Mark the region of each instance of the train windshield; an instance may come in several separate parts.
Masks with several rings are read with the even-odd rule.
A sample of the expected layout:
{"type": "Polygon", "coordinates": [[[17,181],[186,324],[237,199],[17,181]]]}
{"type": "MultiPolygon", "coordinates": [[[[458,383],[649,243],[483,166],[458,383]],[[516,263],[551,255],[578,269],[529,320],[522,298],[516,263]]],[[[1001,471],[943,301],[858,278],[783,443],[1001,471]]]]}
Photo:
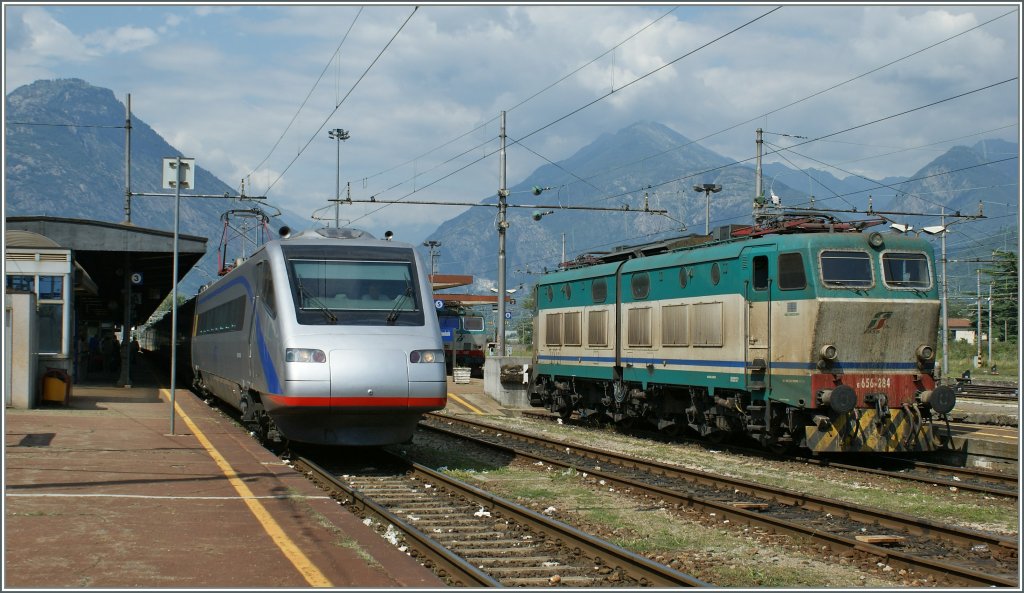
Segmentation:
{"type": "Polygon", "coordinates": [[[884,274],[885,284],[891,288],[926,289],[931,288],[931,279],[927,259],[924,253],[885,252],[882,256],[882,267],[884,274]]]}
{"type": "Polygon", "coordinates": [[[400,250],[407,253],[404,258],[396,260],[383,260],[380,253],[374,253],[375,260],[355,258],[358,254],[333,253],[325,254],[285,253],[298,323],[305,325],[423,325],[424,321],[413,257],[411,250],[400,250]]]}
{"type": "Polygon", "coordinates": [[[827,287],[842,287],[865,288],[872,286],[873,280],[870,257],[867,252],[857,251],[826,250],[821,252],[820,257],[822,280],[827,287]]]}

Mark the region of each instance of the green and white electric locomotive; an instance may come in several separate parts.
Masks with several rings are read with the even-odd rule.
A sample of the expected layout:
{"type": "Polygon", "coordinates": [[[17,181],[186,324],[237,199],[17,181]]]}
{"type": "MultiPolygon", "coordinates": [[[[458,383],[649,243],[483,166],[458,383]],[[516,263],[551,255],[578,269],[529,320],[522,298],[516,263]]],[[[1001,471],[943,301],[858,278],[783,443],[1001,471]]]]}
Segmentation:
{"type": "Polygon", "coordinates": [[[768,447],[802,446],[816,452],[877,452],[934,451],[940,444],[932,422],[955,406],[954,390],[938,384],[934,357],[940,306],[931,245],[922,238],[862,231],[862,227],[806,219],[779,232],[716,240],[703,236],[591,258],[587,265],[548,274],[536,285],[535,356],[531,371],[530,403],[567,417],[573,413],[619,423],[642,423],[670,432],[686,427],[710,439],[745,433],[768,447]]]}

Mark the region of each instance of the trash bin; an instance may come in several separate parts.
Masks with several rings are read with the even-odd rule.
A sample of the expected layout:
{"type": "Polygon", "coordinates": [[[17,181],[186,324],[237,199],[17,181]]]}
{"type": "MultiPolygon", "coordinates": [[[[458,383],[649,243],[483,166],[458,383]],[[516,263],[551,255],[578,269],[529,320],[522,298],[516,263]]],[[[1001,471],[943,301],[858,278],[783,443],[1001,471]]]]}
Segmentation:
{"type": "Polygon", "coordinates": [[[71,390],[71,379],[67,372],[63,369],[47,368],[42,377],[41,393],[43,402],[55,402],[66,406],[70,404],[71,390]]]}

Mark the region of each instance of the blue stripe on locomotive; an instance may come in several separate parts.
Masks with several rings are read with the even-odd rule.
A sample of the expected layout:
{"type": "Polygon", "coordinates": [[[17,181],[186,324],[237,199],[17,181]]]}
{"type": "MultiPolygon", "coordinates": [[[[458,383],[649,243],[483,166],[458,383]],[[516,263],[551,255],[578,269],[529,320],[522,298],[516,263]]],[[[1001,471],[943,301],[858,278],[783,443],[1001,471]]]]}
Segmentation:
{"type": "MultiPolygon", "coordinates": [[[[251,318],[256,330],[257,349],[267,387],[270,394],[281,394],[282,390],[278,373],[268,350],[258,315],[252,314],[251,318]]],[[[253,298],[253,290],[247,279],[242,275],[207,293],[199,294],[197,301],[209,299],[214,297],[236,284],[240,284],[246,291],[248,300],[247,308],[251,311],[253,298]]]]}

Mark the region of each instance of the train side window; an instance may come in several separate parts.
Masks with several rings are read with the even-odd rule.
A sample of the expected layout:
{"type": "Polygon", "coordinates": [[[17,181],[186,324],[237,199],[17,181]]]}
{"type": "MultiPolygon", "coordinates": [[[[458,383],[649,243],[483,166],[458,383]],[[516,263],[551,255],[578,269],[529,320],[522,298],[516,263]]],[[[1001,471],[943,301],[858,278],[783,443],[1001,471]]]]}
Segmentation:
{"type": "Polygon", "coordinates": [[[720,281],[721,274],[719,265],[717,262],[712,264],[711,269],[711,281],[713,285],[717,286],[720,281]]]}
{"type": "Polygon", "coordinates": [[[779,255],[778,259],[779,277],[779,288],[782,290],[798,290],[806,288],[806,277],[802,255],[799,253],[785,253],[779,255]]]}
{"type": "Polygon", "coordinates": [[[685,266],[681,266],[679,272],[679,282],[680,288],[686,288],[688,280],[689,272],[685,266]]]}
{"type": "Polygon", "coordinates": [[[582,344],[581,339],[581,312],[578,311],[574,312],[568,312],[564,313],[563,322],[563,333],[564,335],[563,344],[567,346],[579,346],[582,344]]]}
{"type": "Polygon", "coordinates": [[[551,347],[557,347],[562,345],[561,331],[562,327],[562,313],[550,313],[545,315],[545,345],[551,347]]]}
{"type": "Polygon", "coordinates": [[[261,262],[258,265],[259,273],[262,278],[260,293],[264,305],[272,317],[276,318],[276,304],[271,270],[261,262]]]}
{"type": "Polygon", "coordinates": [[[607,298],[607,283],[605,278],[597,278],[592,281],[592,297],[594,303],[604,303],[607,298]]]}
{"type": "Polygon", "coordinates": [[[762,291],[768,289],[769,285],[769,269],[767,256],[754,256],[753,263],[752,277],[754,290],[762,291]]]}
{"type": "Polygon", "coordinates": [[[633,274],[630,281],[632,294],[635,299],[644,299],[648,296],[650,288],[650,280],[648,272],[639,272],[633,274]]]}
{"type": "Polygon", "coordinates": [[[607,322],[608,310],[601,310],[599,311],[590,311],[587,313],[588,327],[588,346],[593,347],[604,347],[608,345],[607,333],[607,322]]]}
{"type": "Polygon", "coordinates": [[[665,346],[685,346],[689,344],[689,338],[687,322],[688,317],[688,305],[672,305],[661,308],[662,320],[662,344],[665,346]]]}
{"type": "Polygon", "coordinates": [[[651,307],[629,309],[627,316],[627,346],[633,348],[650,348],[652,344],[651,319],[651,307]]]}

